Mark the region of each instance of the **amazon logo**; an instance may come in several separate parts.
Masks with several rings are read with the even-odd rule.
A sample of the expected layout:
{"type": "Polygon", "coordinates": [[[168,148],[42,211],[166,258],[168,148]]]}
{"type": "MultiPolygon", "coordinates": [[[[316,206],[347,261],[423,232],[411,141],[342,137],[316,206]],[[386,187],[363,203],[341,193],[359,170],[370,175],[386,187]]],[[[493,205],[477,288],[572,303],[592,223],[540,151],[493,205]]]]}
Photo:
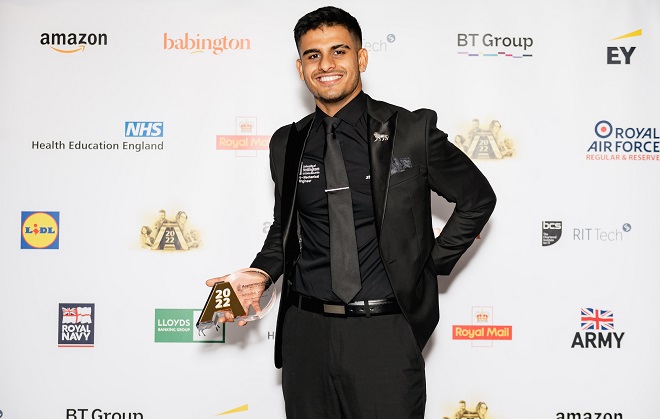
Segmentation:
{"type": "Polygon", "coordinates": [[[40,41],[41,45],[47,45],[55,51],[68,54],[84,51],[87,46],[92,45],[107,45],[107,34],[103,33],[102,34],[74,33],[42,33],[40,41]]]}

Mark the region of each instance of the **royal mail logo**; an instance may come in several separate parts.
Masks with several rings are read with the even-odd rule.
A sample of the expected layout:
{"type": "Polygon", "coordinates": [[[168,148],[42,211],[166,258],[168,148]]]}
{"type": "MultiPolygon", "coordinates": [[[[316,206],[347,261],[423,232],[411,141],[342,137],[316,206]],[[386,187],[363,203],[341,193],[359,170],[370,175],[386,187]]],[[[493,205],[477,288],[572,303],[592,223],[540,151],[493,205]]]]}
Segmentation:
{"type": "Polygon", "coordinates": [[[464,135],[458,135],[453,139],[456,146],[472,159],[484,159],[497,160],[509,158],[515,155],[515,145],[513,140],[502,133],[502,124],[497,120],[492,120],[486,129],[482,126],[479,119],[474,118],[469,130],[464,130],[464,135]]]}
{"type": "Polygon", "coordinates": [[[251,40],[248,38],[231,38],[227,36],[209,37],[202,37],[199,33],[194,35],[187,33],[179,36],[163,33],[163,50],[176,50],[188,52],[192,54],[201,53],[208,51],[215,55],[219,55],[231,51],[251,50],[251,40]]]}
{"type": "Polygon", "coordinates": [[[472,307],[472,325],[454,325],[452,328],[452,340],[467,340],[472,341],[472,346],[477,347],[493,347],[493,341],[500,340],[512,340],[512,326],[508,325],[495,325],[493,321],[493,307],[480,306],[472,307]]]}
{"type": "Polygon", "coordinates": [[[21,249],[59,249],[59,212],[24,212],[21,212],[21,249]]]}
{"type": "Polygon", "coordinates": [[[59,303],[58,342],[59,347],[94,347],[94,309],[95,305],[92,303],[80,303],[72,304],[59,303]]]}
{"type": "Polygon", "coordinates": [[[104,33],[94,34],[96,33],[42,33],[40,41],[41,45],[47,45],[53,50],[60,53],[68,54],[85,51],[87,46],[106,46],[108,41],[108,36],[104,33]]]}
{"type": "Polygon", "coordinates": [[[235,151],[237,156],[242,157],[255,157],[258,150],[268,150],[271,136],[267,135],[257,135],[257,117],[236,117],[236,127],[235,129],[236,135],[216,135],[216,150],[221,150],[225,151],[230,150],[235,151]]]}

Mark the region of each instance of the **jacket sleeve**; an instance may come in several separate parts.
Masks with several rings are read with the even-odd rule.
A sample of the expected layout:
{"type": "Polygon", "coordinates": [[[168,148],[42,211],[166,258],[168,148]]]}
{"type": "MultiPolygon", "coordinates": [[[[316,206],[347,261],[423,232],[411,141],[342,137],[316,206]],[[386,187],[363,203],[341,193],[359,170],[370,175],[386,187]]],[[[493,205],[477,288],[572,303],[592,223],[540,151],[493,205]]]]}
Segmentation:
{"type": "Polygon", "coordinates": [[[250,267],[258,268],[268,273],[273,281],[277,281],[283,272],[284,261],[283,260],[283,247],[281,224],[281,184],[283,165],[283,155],[285,147],[283,140],[289,135],[284,132],[284,129],[279,129],[273,136],[269,145],[270,153],[270,166],[271,176],[274,183],[274,199],[273,222],[269,230],[261,250],[256,256],[250,267]]]}
{"type": "Polygon", "coordinates": [[[461,256],[468,249],[485,225],[493,211],[496,203],[496,196],[489,182],[478,168],[467,156],[448,140],[447,135],[436,127],[437,119],[436,112],[429,110],[421,110],[427,114],[426,139],[428,178],[430,188],[448,201],[456,204],[453,212],[439,236],[432,251],[432,256],[437,274],[442,275],[449,274],[461,256]]]}

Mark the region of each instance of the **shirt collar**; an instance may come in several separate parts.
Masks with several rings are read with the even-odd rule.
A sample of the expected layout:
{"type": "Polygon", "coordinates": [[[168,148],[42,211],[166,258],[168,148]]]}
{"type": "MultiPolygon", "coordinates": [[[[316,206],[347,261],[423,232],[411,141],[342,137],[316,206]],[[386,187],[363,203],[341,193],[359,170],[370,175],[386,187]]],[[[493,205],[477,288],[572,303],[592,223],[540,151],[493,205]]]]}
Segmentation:
{"type": "MultiPolygon", "coordinates": [[[[335,116],[339,118],[343,121],[352,125],[355,126],[361,117],[367,109],[367,96],[362,90],[360,93],[341,109],[337,113],[335,116]]],[[[322,124],[324,118],[329,116],[317,107],[315,111],[315,120],[313,129],[317,131],[322,124]]]]}

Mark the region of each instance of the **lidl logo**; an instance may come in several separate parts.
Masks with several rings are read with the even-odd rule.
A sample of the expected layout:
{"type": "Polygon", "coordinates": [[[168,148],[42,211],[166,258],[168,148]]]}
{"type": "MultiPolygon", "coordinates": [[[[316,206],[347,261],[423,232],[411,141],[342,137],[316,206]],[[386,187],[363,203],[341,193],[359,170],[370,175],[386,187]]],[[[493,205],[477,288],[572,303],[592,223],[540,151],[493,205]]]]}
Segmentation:
{"type": "Polygon", "coordinates": [[[21,213],[21,249],[59,249],[59,212],[24,212],[21,213]]]}

